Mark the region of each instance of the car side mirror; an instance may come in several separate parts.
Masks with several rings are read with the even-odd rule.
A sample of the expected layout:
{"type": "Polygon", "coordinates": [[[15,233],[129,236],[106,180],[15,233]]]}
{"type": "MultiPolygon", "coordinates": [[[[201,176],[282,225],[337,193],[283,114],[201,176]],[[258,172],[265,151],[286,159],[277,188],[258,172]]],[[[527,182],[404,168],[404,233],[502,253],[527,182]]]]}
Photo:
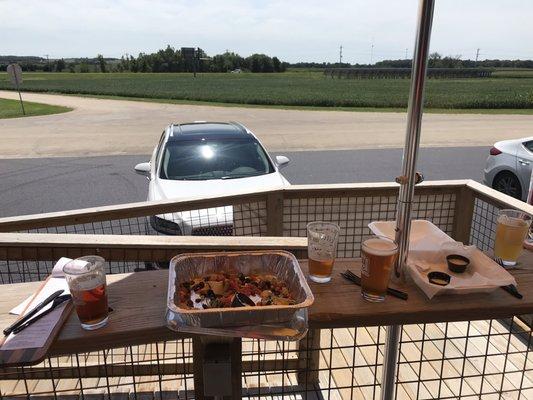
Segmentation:
{"type": "Polygon", "coordinates": [[[288,157],[281,155],[279,155],[275,157],[275,159],[276,163],[279,168],[282,168],[286,166],[290,163],[290,159],[288,157]]]}
{"type": "Polygon", "coordinates": [[[145,176],[149,178],[150,177],[150,173],[151,167],[149,162],[143,162],[145,163],[141,163],[137,164],[134,168],[134,171],[138,174],[145,176]]]}

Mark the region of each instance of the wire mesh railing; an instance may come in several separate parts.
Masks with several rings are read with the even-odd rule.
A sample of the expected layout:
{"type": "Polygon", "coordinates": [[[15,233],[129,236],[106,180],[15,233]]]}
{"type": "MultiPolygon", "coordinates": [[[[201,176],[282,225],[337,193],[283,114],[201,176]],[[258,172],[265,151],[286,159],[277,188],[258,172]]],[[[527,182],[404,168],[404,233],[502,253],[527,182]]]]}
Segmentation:
{"type": "MultiPolygon", "coordinates": [[[[533,393],[533,358],[531,354],[532,330],[515,317],[503,320],[471,321],[451,323],[405,325],[402,330],[397,380],[397,399],[483,399],[498,398],[529,399],[533,393]]],[[[242,339],[242,398],[268,398],[379,399],[385,332],[384,326],[314,330],[304,339],[305,345],[292,342],[242,339]]],[[[192,340],[186,338],[177,340],[48,358],[39,365],[0,370],[0,389],[2,398],[75,398],[142,399],[195,399],[195,383],[193,373],[193,351],[192,340]]]]}
{"type": "MultiPolygon", "coordinates": [[[[532,330],[519,315],[507,319],[404,325],[402,329],[397,379],[397,399],[493,399],[533,399],[533,381],[532,330]]],[[[247,398],[280,398],[379,399],[385,334],[385,327],[355,327],[313,330],[300,343],[242,339],[242,397],[247,398]]],[[[52,398],[56,399],[97,397],[101,399],[197,399],[193,369],[193,338],[180,339],[48,358],[37,366],[0,369],[0,399],[23,398],[52,398]]],[[[359,257],[361,240],[368,232],[367,223],[376,220],[394,220],[398,189],[392,185],[305,187],[283,191],[242,195],[235,199],[210,199],[201,203],[204,209],[224,208],[227,216],[197,221],[198,234],[229,233],[233,236],[305,236],[305,224],[314,220],[336,221],[343,231],[338,248],[340,258],[359,257]],[[212,226],[226,226],[219,232],[212,226]],[[231,206],[231,219],[227,212],[231,206]]],[[[496,214],[500,208],[513,208],[518,204],[472,183],[454,182],[417,187],[412,217],[430,220],[455,239],[474,244],[484,251],[492,248],[496,214]]],[[[126,208],[101,214],[92,209],[92,216],[83,217],[82,212],[62,218],[43,215],[22,222],[11,219],[0,220],[0,230],[62,234],[133,235],[154,236],[162,233],[154,229],[149,218],[167,216],[168,221],[177,223],[182,212],[194,212],[196,205],[188,206],[177,202],[163,207],[147,204],[137,208],[130,216],[126,208]]],[[[61,247],[18,250],[0,246],[0,280],[2,284],[42,280],[49,274],[58,255],[77,255],[90,250],[86,248],[61,247]]],[[[109,253],[108,273],[124,273],[146,268],[147,264],[165,259],[173,250],[122,249],[118,246],[114,249],[98,249],[109,253]]]]}

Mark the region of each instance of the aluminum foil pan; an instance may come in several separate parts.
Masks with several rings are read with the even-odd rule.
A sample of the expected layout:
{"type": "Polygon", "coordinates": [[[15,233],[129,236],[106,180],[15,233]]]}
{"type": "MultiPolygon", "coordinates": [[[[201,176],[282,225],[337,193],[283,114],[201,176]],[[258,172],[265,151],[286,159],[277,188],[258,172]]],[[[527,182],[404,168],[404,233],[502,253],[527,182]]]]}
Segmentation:
{"type": "Polygon", "coordinates": [[[177,255],[170,261],[167,306],[167,324],[171,329],[182,332],[222,336],[247,337],[269,339],[298,340],[306,334],[308,325],[308,314],[307,309],[314,301],[313,295],[294,255],[285,251],[255,251],[247,252],[194,253],[177,255]],[[212,272],[241,272],[246,275],[251,273],[272,274],[283,280],[296,301],[296,305],[275,305],[269,306],[208,309],[186,309],[178,307],[176,289],[181,283],[212,272]]]}

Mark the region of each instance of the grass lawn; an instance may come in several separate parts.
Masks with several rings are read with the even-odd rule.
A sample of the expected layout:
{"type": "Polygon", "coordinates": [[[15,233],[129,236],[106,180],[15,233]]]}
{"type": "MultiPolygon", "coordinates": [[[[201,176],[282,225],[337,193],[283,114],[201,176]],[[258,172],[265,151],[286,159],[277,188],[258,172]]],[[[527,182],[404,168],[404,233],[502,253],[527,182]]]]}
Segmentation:
{"type": "Polygon", "coordinates": [[[0,119],[9,118],[14,118],[26,116],[32,116],[53,114],[66,112],[72,110],[71,108],[53,105],[44,104],[40,103],[28,102],[25,101],[24,104],[26,115],[23,115],[20,103],[20,101],[0,98],[0,119]]]}
{"type": "MultiPolygon", "coordinates": [[[[276,74],[226,74],[202,73],[195,79],[189,73],[163,73],[159,74],[145,73],[25,73],[22,89],[26,91],[47,92],[94,96],[107,96],[159,101],[163,102],[192,103],[200,102],[221,105],[239,105],[353,110],[358,111],[399,111],[406,108],[408,99],[409,79],[333,79],[324,77],[321,72],[287,72],[276,74]]],[[[513,71],[493,78],[471,79],[431,79],[427,81],[426,110],[454,112],[492,112],[533,114],[533,75],[523,71],[513,71]]],[[[0,89],[12,89],[11,85],[0,72],[0,89]]]]}

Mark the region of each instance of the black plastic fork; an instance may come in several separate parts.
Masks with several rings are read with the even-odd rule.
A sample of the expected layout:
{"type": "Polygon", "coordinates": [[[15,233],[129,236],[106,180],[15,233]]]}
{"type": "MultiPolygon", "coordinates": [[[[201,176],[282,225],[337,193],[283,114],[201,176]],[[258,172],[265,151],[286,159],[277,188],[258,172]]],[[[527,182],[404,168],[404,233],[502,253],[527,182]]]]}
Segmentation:
{"type": "MultiPolygon", "coordinates": [[[[519,299],[523,299],[523,295],[519,292],[517,288],[514,284],[512,284],[505,286],[501,286],[501,288],[513,296],[519,299]]],[[[494,257],[494,261],[498,264],[503,268],[505,268],[503,261],[500,257],[494,257]]]]}

